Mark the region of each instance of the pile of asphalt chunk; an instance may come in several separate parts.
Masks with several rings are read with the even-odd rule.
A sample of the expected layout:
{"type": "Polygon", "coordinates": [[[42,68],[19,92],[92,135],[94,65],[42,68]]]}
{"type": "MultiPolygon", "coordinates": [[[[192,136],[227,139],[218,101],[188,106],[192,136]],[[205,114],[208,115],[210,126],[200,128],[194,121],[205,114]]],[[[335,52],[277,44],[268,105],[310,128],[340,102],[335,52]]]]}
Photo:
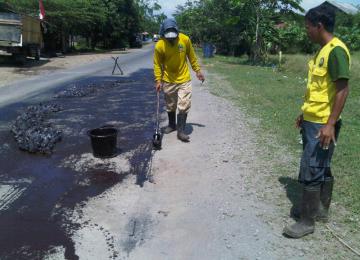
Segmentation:
{"type": "Polygon", "coordinates": [[[17,118],[13,123],[11,127],[11,131],[20,149],[33,153],[51,154],[56,143],[61,141],[62,136],[62,132],[54,128],[47,120],[50,114],[55,113],[61,111],[61,107],[55,104],[40,104],[27,107],[25,111],[19,116],[17,118]]]}
{"type": "Polygon", "coordinates": [[[66,89],[62,91],[61,91],[54,96],[54,98],[65,98],[80,97],[84,97],[92,94],[96,92],[97,90],[97,89],[96,85],[91,84],[85,87],[83,86],[72,85],[70,86],[66,89]]]}
{"type": "Polygon", "coordinates": [[[90,84],[80,85],[72,84],[66,87],[66,89],[59,92],[54,95],[54,98],[58,99],[61,98],[69,98],[84,97],[96,94],[98,92],[102,91],[120,86],[122,84],[128,84],[133,83],[136,81],[134,80],[129,79],[127,80],[119,80],[112,82],[91,83],[90,84]]]}

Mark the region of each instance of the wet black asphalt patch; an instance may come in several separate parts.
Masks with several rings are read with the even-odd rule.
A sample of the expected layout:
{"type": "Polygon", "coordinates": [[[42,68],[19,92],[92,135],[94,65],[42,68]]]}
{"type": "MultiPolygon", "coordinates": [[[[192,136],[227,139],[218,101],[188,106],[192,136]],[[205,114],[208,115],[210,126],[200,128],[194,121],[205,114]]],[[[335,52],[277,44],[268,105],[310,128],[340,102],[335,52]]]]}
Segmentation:
{"type": "Polygon", "coordinates": [[[69,223],[67,216],[77,205],[83,205],[87,200],[100,194],[121,181],[129,175],[136,175],[136,184],[141,186],[150,178],[149,169],[153,151],[151,141],[154,128],[156,94],[153,88],[152,70],[143,69],[127,77],[93,77],[80,80],[71,83],[86,89],[86,85],[92,88],[89,92],[83,91],[77,97],[70,96],[69,84],[60,86],[56,89],[31,99],[2,108],[0,112],[0,186],[9,185],[13,190],[6,199],[13,202],[0,208],[0,259],[42,259],[55,248],[64,247],[66,259],[78,259],[71,236],[72,232],[78,228],[74,223],[69,223]],[[53,126],[63,132],[63,138],[61,142],[56,144],[52,155],[38,155],[20,151],[10,131],[10,126],[22,110],[40,102],[48,102],[52,104],[61,106],[62,110],[51,115],[50,121],[53,126]],[[117,145],[120,153],[131,152],[130,169],[120,175],[112,171],[105,169],[90,170],[86,172],[79,172],[67,167],[60,167],[61,162],[72,154],[79,155],[91,152],[90,140],[86,133],[89,129],[93,129],[109,123],[115,126],[119,131],[117,145]],[[89,178],[91,186],[80,184],[89,178]]]}

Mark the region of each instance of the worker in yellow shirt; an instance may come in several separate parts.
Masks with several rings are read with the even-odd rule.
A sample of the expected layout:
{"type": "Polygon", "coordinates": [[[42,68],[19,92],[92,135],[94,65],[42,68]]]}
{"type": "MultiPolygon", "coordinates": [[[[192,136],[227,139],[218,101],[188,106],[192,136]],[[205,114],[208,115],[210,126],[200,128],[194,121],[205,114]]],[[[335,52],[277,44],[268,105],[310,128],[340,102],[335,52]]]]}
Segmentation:
{"type": "Polygon", "coordinates": [[[197,77],[201,81],[205,80],[204,76],[198,63],[196,55],[189,37],[184,34],[180,33],[175,19],[166,19],[162,24],[160,30],[160,39],[155,46],[154,59],[154,65],[155,87],[157,92],[163,89],[165,96],[166,108],[168,115],[169,122],[164,131],[165,134],[171,133],[177,129],[177,135],[178,139],[184,142],[189,142],[189,136],[184,133],[187,118],[191,105],[191,101],[192,89],[190,72],[188,62],[188,60],[197,77]],[[176,112],[178,109],[177,121],[176,125],[176,112]]]}
{"type": "Polygon", "coordinates": [[[328,221],[329,208],[331,202],[334,178],[330,168],[331,160],[339,134],[341,126],[340,115],[344,107],[349,91],[348,81],[350,77],[350,52],[344,43],[333,35],[335,20],[335,14],[333,10],[323,4],[308,11],[305,17],[307,34],[312,42],[319,44],[321,48],[316,54],[314,58],[310,60],[306,93],[301,115],[296,119],[296,127],[301,128],[303,144],[303,152],[300,165],[299,182],[303,184],[303,192],[300,205],[293,209],[292,215],[299,220],[295,224],[285,227],[284,234],[293,238],[299,238],[314,232],[315,221],[328,221]]]}

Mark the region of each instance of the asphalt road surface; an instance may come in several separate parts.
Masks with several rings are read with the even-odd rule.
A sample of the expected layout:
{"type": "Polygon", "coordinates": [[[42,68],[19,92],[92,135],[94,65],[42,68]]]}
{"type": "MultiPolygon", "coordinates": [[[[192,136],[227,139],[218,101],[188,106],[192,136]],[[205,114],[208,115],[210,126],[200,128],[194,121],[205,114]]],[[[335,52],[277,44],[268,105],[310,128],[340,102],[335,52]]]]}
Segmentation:
{"type": "Polygon", "coordinates": [[[77,259],[74,243],[69,236],[77,226],[67,220],[67,215],[78,205],[119,183],[130,174],[136,176],[136,184],[142,186],[149,178],[149,163],[152,152],[151,138],[154,129],[155,95],[153,87],[152,64],[152,45],[134,53],[121,55],[119,63],[126,75],[120,76],[118,70],[115,76],[111,75],[114,63],[111,59],[70,70],[57,72],[22,81],[0,89],[0,231],[0,259],[43,259],[55,247],[63,247],[65,259],[77,259]],[[52,155],[31,154],[18,149],[10,130],[10,125],[28,106],[40,104],[57,104],[62,108],[60,112],[49,115],[48,121],[57,129],[62,131],[63,135],[62,141],[56,145],[52,155]],[[93,159],[88,130],[111,124],[119,130],[117,145],[119,156],[113,159],[99,160],[93,159]],[[55,98],[60,92],[76,88],[93,88],[91,92],[81,97],[62,96],[55,98]],[[77,167],[72,167],[70,161],[78,160],[77,167]]]}

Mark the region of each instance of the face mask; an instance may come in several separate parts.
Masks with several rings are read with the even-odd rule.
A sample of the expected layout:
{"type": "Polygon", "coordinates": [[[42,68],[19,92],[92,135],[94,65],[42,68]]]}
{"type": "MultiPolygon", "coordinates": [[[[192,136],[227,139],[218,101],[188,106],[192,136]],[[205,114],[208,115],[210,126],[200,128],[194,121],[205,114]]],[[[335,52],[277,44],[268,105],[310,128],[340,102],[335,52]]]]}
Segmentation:
{"type": "Polygon", "coordinates": [[[171,32],[166,32],[164,35],[165,38],[168,39],[174,39],[178,37],[178,34],[175,32],[173,32],[169,31],[171,32]]]}

